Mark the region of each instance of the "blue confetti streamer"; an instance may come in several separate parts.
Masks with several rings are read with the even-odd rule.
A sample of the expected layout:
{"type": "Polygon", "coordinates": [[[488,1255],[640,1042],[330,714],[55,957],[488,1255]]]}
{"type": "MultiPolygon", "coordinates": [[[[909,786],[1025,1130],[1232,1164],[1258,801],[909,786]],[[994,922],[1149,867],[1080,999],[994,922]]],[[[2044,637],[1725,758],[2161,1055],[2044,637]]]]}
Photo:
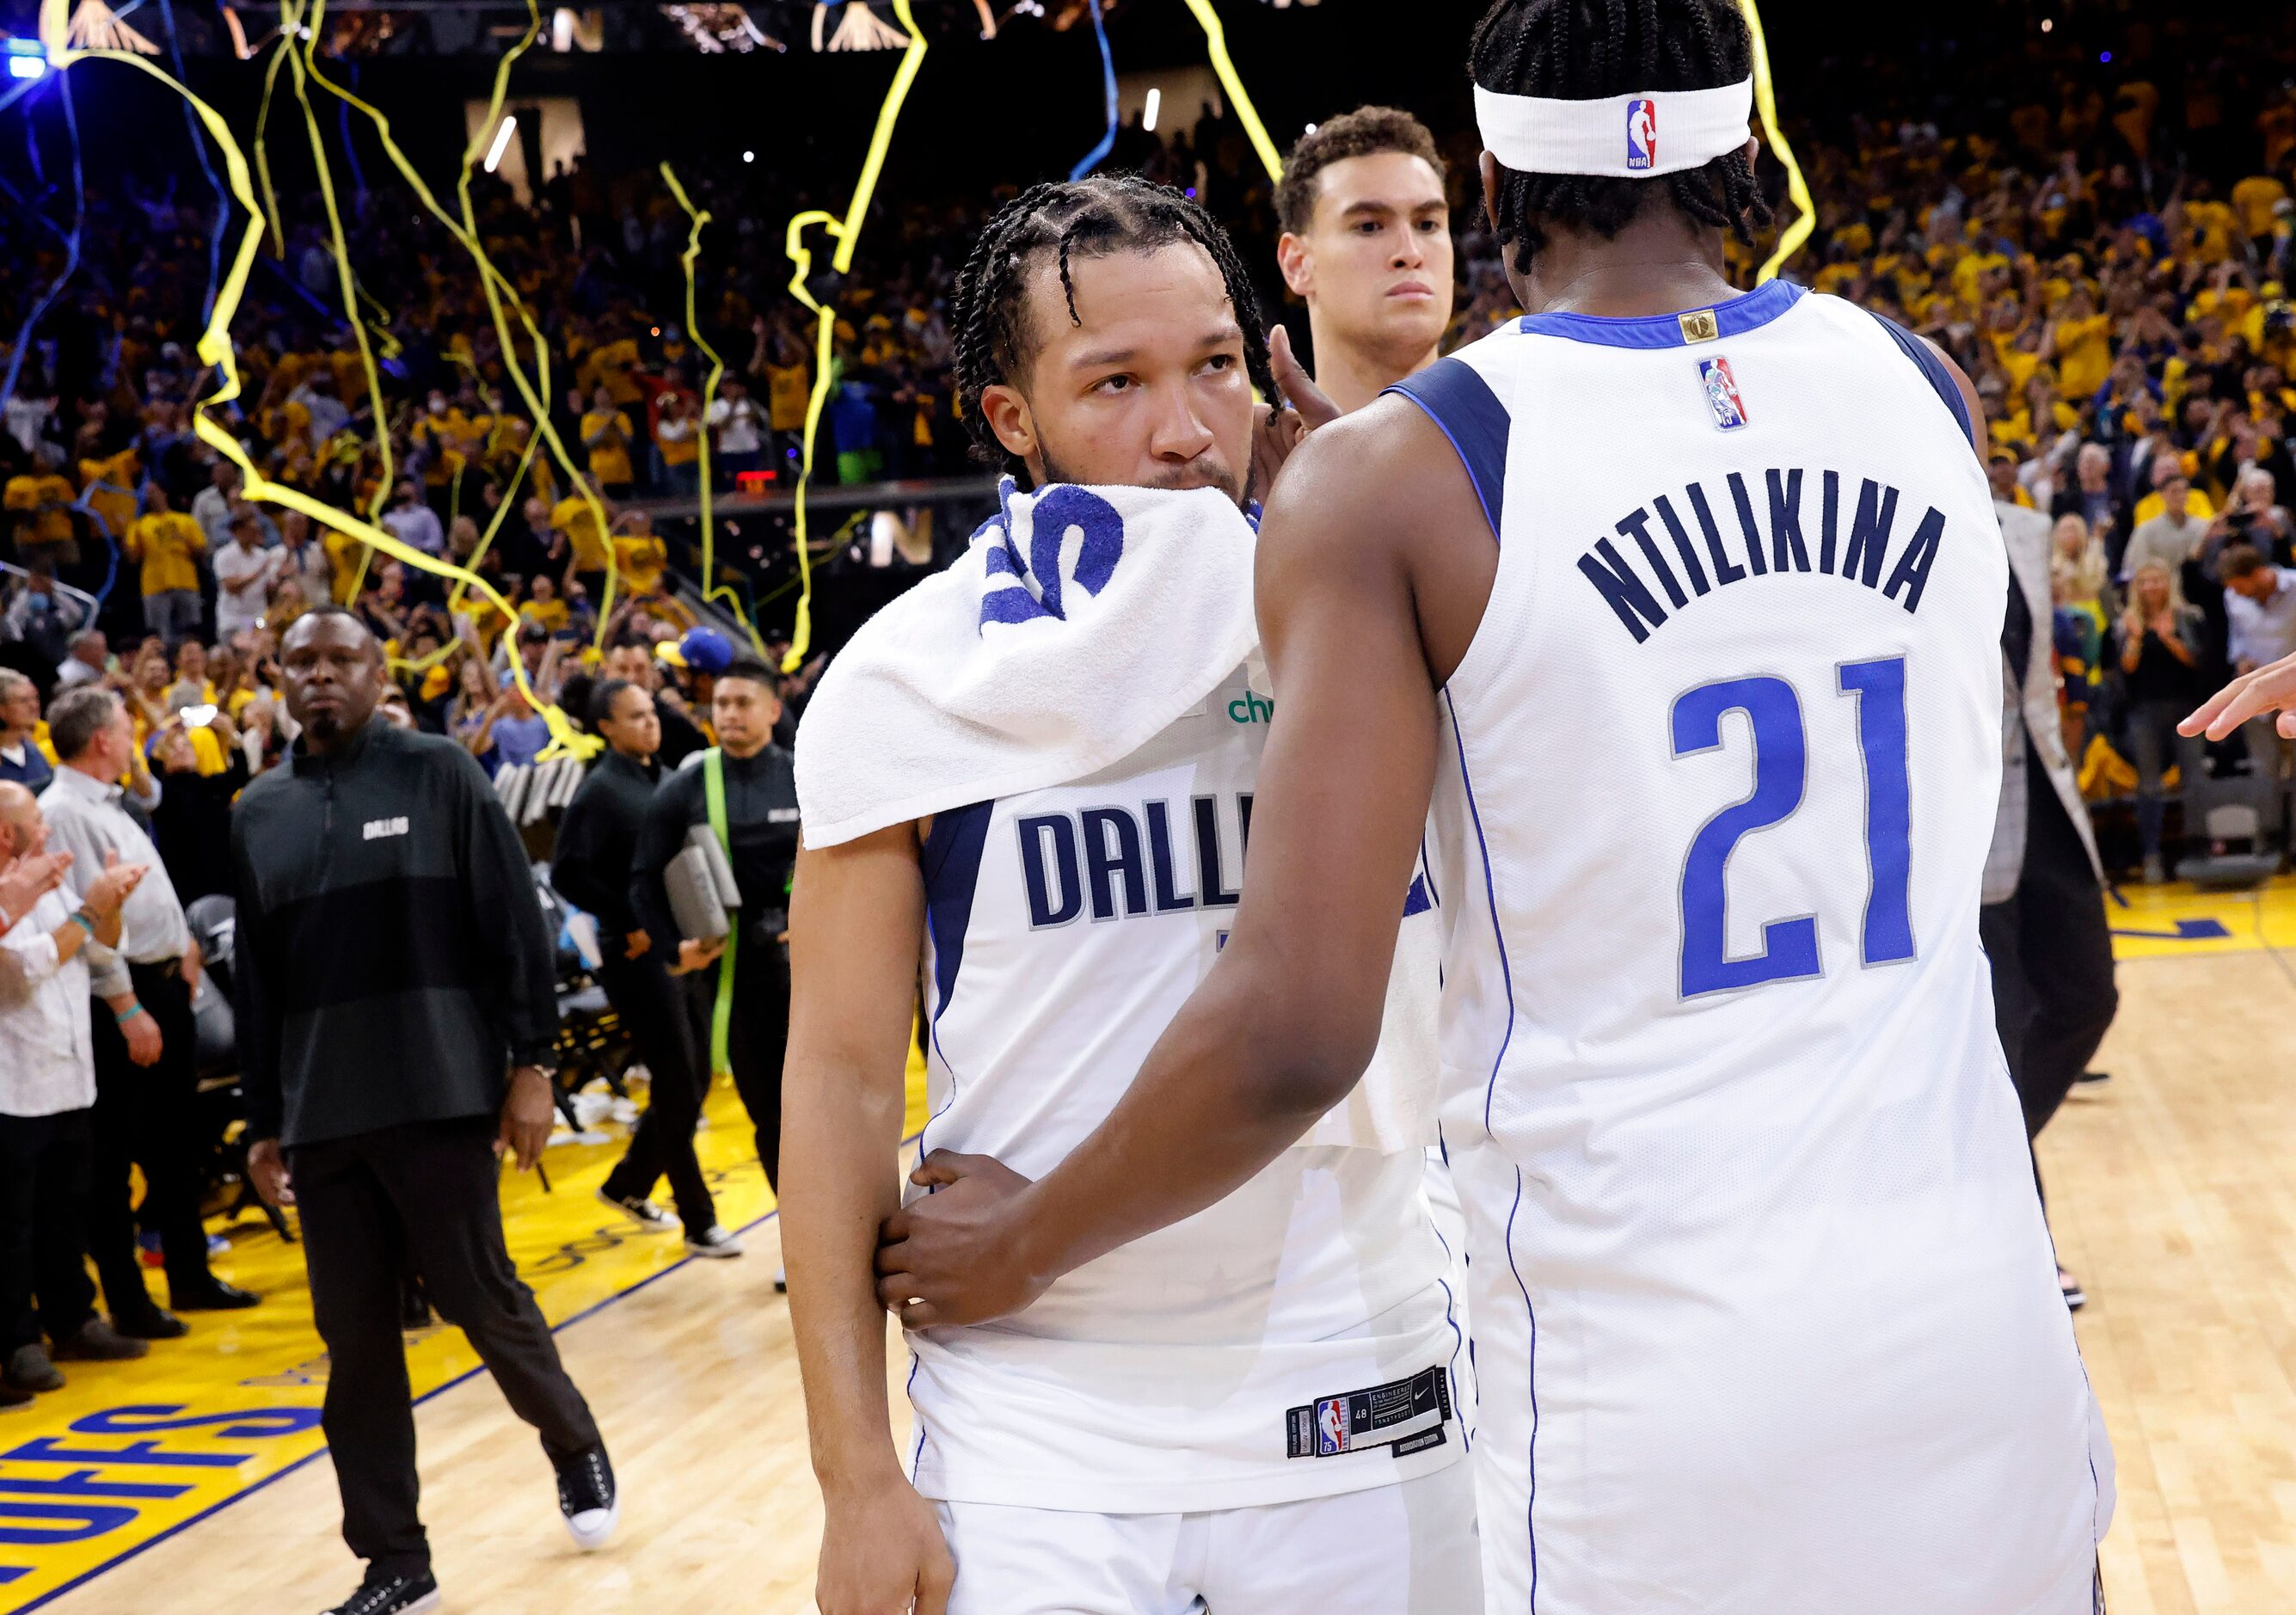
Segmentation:
{"type": "MultiPolygon", "coordinates": [[[[28,313],[16,335],[4,380],[0,381],[0,412],[14,396],[23,357],[34,328],[62,292],[79,263],[86,204],[80,143],[69,75],[58,75],[58,92],[71,143],[71,163],[75,201],[74,223],[66,237],[67,260],[57,279],[28,313]]],[[[36,154],[37,150],[37,135],[30,119],[27,118],[28,137],[36,154]]]]}
{"type": "Polygon", "coordinates": [[[1111,152],[1119,130],[1119,94],[1111,53],[1104,25],[1102,0],[1092,0],[1092,22],[1102,60],[1103,74],[1106,128],[1101,139],[1070,172],[1070,182],[1081,180],[1099,165],[1111,152]]]}

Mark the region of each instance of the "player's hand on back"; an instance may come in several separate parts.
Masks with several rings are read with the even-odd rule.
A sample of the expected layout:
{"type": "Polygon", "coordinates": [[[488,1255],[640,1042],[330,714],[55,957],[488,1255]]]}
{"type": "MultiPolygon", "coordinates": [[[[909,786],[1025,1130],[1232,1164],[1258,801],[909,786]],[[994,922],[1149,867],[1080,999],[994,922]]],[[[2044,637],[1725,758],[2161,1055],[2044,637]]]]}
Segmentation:
{"type": "Polygon", "coordinates": [[[897,1471],[887,1482],[847,1490],[825,1489],[824,1527],[817,1572],[816,1603],[820,1615],[945,1615],[955,1569],[933,1508],[897,1471]]]}
{"type": "Polygon", "coordinates": [[[1278,410],[1271,402],[1256,406],[1253,444],[1254,488],[1264,501],[1291,453],[1310,431],[1338,418],[1342,412],[1314,382],[1294,355],[1287,330],[1279,324],[1270,333],[1270,362],[1274,378],[1287,406],[1278,410]]]}
{"type": "Polygon", "coordinates": [[[977,1324],[1015,1312],[1032,1303],[1050,1283],[1033,1271],[1020,1232],[1028,1226],[1025,1196],[1032,1182],[989,1157],[935,1150],[911,1174],[911,1182],[935,1191],[888,1217],[881,1233],[876,1262],[880,1300],[910,1329],[977,1324]]]}

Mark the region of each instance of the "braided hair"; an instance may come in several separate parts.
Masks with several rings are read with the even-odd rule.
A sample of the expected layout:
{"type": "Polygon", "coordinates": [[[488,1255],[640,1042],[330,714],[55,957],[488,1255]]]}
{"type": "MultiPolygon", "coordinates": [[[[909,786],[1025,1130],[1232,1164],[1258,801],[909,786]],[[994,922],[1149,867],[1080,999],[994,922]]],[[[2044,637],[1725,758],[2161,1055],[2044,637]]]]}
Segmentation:
{"type": "Polygon", "coordinates": [[[1054,254],[1069,321],[1080,325],[1075,305],[1072,259],[1123,251],[1147,252],[1180,241],[1193,242],[1207,253],[1220,275],[1242,336],[1247,374],[1264,398],[1275,398],[1265,324],[1252,283],[1227,233],[1200,205],[1176,190],[1134,176],[1094,176],[1081,181],[1037,184],[997,211],[986,225],[956,279],[954,300],[957,404],[972,435],[976,457],[1019,478],[1027,476],[1026,463],[1000,443],[980,406],[984,389],[996,384],[1019,385],[1034,355],[1033,326],[1026,293],[1030,266],[1041,254],[1054,254]]]}
{"type": "MultiPolygon", "coordinates": [[[[1697,90],[1734,84],[1751,74],[1752,49],[1749,30],[1734,0],[1496,0],[1472,37],[1470,70],[1476,85],[1496,93],[1564,99],[1597,99],[1646,91],[1697,90]]],[[[1503,168],[1494,208],[1501,244],[1513,243],[1515,270],[1528,275],[1550,225],[1613,239],[1662,189],[1679,210],[1701,224],[1728,230],[1747,244],[1772,216],[1742,149],[1657,180],[1595,176],[1530,174],[1503,168]]]]}

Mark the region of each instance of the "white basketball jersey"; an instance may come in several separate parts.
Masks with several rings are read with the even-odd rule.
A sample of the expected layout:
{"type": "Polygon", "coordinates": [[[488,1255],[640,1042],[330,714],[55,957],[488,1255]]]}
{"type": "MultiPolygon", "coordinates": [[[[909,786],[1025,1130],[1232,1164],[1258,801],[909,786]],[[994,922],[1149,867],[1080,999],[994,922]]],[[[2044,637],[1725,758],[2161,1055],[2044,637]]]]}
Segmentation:
{"type": "MultiPolygon", "coordinates": [[[[1295,1146],[1216,1206],[1076,1269],[1021,1313],[990,1325],[912,1332],[913,1478],[925,1496],[953,1501],[1118,1513],[1197,1512],[1308,1498],[1413,1478],[1457,1460],[1464,1447],[1454,1386],[1465,1356],[1422,1186],[1423,1158],[1416,1138],[1398,1151],[1336,1145],[1295,1146]]],[[[1075,783],[938,815],[924,846],[931,1118],[922,1147],[989,1154],[1031,1178],[1049,1171],[1104,1119],[1224,945],[1241,884],[1255,775],[1273,703],[1241,668],[1200,706],[1121,763],[1075,783]]]]}
{"type": "Polygon", "coordinates": [[[1516,1615],[2087,1615],[2112,1468],[2062,1304],[1978,938],[1980,880],[2000,784],[2005,550],[1950,376],[1916,340],[1853,306],[1778,282],[1711,310],[1647,319],[1530,316],[1402,384],[1459,449],[1500,545],[1496,579],[1477,635],[1447,688],[1429,865],[1444,897],[1443,1125],[1468,1220],[1480,1411],[1477,1448],[1488,1610],[1516,1615]]]}

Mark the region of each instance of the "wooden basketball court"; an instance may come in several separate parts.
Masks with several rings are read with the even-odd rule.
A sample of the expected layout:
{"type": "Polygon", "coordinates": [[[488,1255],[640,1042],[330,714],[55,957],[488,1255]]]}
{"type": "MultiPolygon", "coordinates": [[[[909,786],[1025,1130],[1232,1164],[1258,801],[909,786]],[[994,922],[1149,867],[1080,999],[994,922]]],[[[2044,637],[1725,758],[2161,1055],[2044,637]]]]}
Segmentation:
{"type": "MultiPolygon", "coordinates": [[[[2113,1615],[2263,1615],[2296,1608],[2296,879],[2259,897],[2210,898],[2176,889],[2136,893],[2113,914],[2122,955],[2120,1020],[2098,1062],[2116,1080],[2070,1100],[2044,1140],[2043,1155],[2062,1254],[2090,1290],[2078,1332],[2120,1455],[2120,1512],[2103,1555],[2113,1615]]],[[[554,1324],[570,1370],[598,1411],[626,1490],[622,1529],[607,1553],[578,1555],[561,1529],[546,1463],[453,1330],[427,1331],[409,1349],[418,1394],[424,1504],[448,1611],[491,1615],[774,1615],[807,1610],[818,1520],[785,1305],[771,1290],[778,1236],[736,1102],[721,1090],[701,1143],[728,1224],[751,1223],[741,1261],[685,1261],[676,1240],[638,1235],[591,1196],[619,1145],[559,1146],[547,1157],[556,1193],[519,1178],[505,1188],[513,1251],[554,1324]]],[[[325,1368],[299,1286],[299,1254],[246,1224],[225,1270],[273,1298],[258,1313],[200,1319],[193,1336],[123,1368],[71,1365],[69,1389],[0,1420],[0,1611],[317,1611],[348,1594],[358,1570],[340,1542],[333,1481],[315,1423],[325,1368]]]]}

